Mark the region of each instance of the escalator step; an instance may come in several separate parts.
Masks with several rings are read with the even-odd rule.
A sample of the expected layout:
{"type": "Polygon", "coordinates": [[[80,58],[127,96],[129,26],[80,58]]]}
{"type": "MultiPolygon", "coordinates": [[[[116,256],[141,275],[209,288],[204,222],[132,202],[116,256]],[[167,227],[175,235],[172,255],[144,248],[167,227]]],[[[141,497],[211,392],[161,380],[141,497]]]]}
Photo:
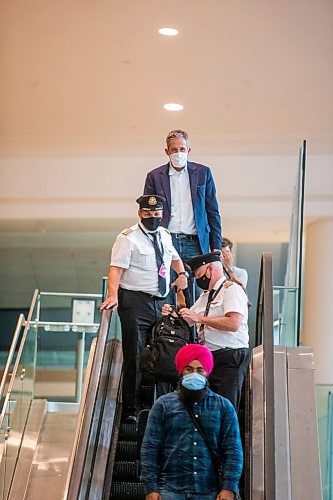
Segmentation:
{"type": "Polygon", "coordinates": [[[110,498],[114,500],[123,500],[127,499],[134,500],[145,500],[144,488],[142,483],[138,483],[112,482],[112,488],[110,498]]]}
{"type": "Polygon", "coordinates": [[[124,441],[136,441],[137,437],[137,429],[136,431],[137,424],[134,422],[129,424],[127,423],[121,423],[119,433],[119,440],[124,441]]]}
{"type": "Polygon", "coordinates": [[[134,460],[136,459],[137,451],[137,442],[135,441],[118,441],[117,445],[116,454],[116,461],[128,461],[134,460]]]}
{"type": "Polygon", "coordinates": [[[141,402],[143,402],[145,404],[150,404],[150,406],[152,405],[154,392],[154,388],[150,385],[143,385],[145,386],[141,386],[140,392],[140,396],[141,402]]]}
{"type": "Polygon", "coordinates": [[[114,465],[113,476],[114,481],[118,481],[123,482],[127,481],[134,482],[139,482],[139,462],[135,461],[116,461],[114,465]]]}
{"type": "Polygon", "coordinates": [[[141,406],[141,411],[144,410],[148,410],[146,409],[150,410],[152,406],[151,404],[147,403],[142,403],[141,406]]]}

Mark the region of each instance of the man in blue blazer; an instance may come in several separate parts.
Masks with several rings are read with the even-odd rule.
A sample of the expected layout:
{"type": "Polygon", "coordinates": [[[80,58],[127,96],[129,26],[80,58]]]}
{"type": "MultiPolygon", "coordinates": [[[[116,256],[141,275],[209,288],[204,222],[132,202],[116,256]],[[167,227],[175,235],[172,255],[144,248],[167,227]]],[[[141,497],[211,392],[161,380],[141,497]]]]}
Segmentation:
{"type": "Polygon", "coordinates": [[[170,231],[174,245],[184,262],[200,254],[215,250],[221,250],[222,246],[221,222],[214,181],[209,167],[186,160],[190,151],[188,134],[182,130],[174,130],[169,133],[166,140],[167,146],[165,150],[170,162],[149,172],[146,178],[144,189],[144,194],[155,194],[165,197],[166,201],[161,224],[170,231]]]}

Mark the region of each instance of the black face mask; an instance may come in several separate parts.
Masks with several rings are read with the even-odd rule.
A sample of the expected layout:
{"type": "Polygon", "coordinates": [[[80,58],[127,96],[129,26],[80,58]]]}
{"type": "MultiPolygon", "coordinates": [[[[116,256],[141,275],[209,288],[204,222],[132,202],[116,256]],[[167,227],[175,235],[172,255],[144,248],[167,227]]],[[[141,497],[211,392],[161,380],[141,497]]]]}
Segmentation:
{"type": "Polygon", "coordinates": [[[162,218],[156,217],[151,217],[147,218],[141,218],[141,222],[145,227],[148,231],[156,231],[157,229],[160,225],[162,218]]]}
{"type": "Polygon", "coordinates": [[[208,290],[210,285],[211,277],[209,279],[206,274],[207,272],[206,270],[206,273],[202,276],[201,277],[196,279],[196,284],[203,290],[208,290]]]}

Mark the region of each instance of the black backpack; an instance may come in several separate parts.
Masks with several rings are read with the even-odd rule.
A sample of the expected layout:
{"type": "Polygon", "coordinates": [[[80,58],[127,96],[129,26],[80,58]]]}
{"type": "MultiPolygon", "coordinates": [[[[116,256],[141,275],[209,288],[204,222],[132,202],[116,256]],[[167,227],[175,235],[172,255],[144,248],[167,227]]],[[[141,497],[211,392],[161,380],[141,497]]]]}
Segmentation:
{"type": "Polygon", "coordinates": [[[170,316],[163,316],[153,327],[149,343],[142,351],[140,356],[139,367],[141,373],[147,377],[161,382],[176,383],[179,379],[179,375],[176,370],[174,362],[176,354],[180,348],[191,342],[192,338],[191,330],[188,324],[183,318],[175,317],[170,316]]]}

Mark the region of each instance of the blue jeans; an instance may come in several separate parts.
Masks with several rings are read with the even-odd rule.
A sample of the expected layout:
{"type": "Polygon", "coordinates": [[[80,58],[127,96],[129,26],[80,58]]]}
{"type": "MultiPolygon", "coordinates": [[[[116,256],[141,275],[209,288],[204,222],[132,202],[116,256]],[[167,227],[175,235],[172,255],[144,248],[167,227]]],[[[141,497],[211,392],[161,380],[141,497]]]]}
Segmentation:
{"type": "MultiPolygon", "coordinates": [[[[201,249],[198,238],[191,239],[183,237],[176,237],[171,234],[173,245],[177,251],[184,264],[186,269],[186,262],[192,258],[197,256],[201,254],[201,249]]],[[[186,305],[191,306],[199,296],[201,292],[200,288],[195,285],[194,298],[193,296],[193,275],[190,271],[190,276],[192,279],[189,280],[189,298],[190,304],[186,305]]],[[[171,284],[176,278],[176,274],[172,269],[171,276],[171,284]]],[[[170,297],[173,303],[174,301],[174,295],[172,291],[170,297]]]]}
{"type": "Polygon", "coordinates": [[[189,500],[193,499],[200,500],[216,500],[216,499],[218,492],[208,493],[210,494],[194,493],[177,493],[163,489],[162,488],[159,492],[162,498],[162,500],[189,500]]]}

